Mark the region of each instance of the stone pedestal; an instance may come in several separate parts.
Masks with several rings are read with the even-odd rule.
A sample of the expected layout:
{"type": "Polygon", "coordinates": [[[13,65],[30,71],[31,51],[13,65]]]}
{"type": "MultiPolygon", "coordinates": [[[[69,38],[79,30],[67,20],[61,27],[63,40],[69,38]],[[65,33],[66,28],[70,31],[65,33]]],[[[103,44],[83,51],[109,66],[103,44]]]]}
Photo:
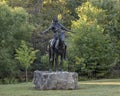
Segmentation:
{"type": "Polygon", "coordinates": [[[35,84],[35,88],[42,90],[51,90],[55,89],[53,90],[62,89],[66,89],[66,90],[70,89],[74,90],[72,89],[77,89],[78,87],[78,74],[74,72],[64,72],[66,71],[62,72],[56,72],[42,71],[34,71],[34,75],[33,82],[35,84]]]}

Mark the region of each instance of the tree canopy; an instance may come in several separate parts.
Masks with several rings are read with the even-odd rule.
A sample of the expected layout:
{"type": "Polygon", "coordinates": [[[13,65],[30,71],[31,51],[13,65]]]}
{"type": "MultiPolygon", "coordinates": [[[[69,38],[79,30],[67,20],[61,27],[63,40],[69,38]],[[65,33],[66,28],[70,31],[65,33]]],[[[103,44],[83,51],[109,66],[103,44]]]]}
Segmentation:
{"type": "MultiPolygon", "coordinates": [[[[0,0],[0,80],[6,81],[3,79],[10,78],[19,78],[20,72],[24,71],[24,68],[19,65],[15,58],[16,51],[21,43],[22,40],[25,41],[28,47],[32,47],[36,50],[40,50],[36,55],[35,60],[30,66],[29,71],[31,72],[35,70],[48,70],[48,61],[47,63],[48,52],[47,45],[48,47],[48,42],[52,37],[53,34],[48,34],[44,36],[39,33],[43,32],[47,28],[48,28],[54,16],[57,16],[59,20],[64,26],[73,31],[73,33],[66,33],[67,51],[68,60],[65,64],[64,69],[67,69],[66,66],[68,66],[68,71],[74,71],[79,73],[79,76],[83,76],[87,78],[99,78],[112,77],[112,70],[117,70],[114,68],[120,69],[120,12],[120,0],[0,0]]],[[[29,62],[28,66],[31,63],[29,62]]]]}
{"type": "Polygon", "coordinates": [[[31,39],[31,34],[34,27],[29,23],[28,22],[29,16],[28,14],[23,8],[17,7],[14,8],[10,7],[5,3],[0,2],[0,72],[1,70],[0,75],[0,77],[4,78],[5,77],[13,76],[14,72],[16,69],[16,63],[15,65],[16,61],[14,59],[15,47],[16,49],[19,45],[21,40],[30,41],[31,39]]]}

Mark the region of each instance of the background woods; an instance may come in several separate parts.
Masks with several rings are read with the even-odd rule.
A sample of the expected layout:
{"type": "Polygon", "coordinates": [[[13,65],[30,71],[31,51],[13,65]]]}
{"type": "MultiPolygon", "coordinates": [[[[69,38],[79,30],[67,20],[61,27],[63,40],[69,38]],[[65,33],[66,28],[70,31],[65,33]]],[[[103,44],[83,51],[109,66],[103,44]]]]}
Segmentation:
{"type": "Polygon", "coordinates": [[[67,52],[68,61],[64,61],[64,69],[70,71],[74,71],[78,72],[81,77],[90,78],[104,78],[119,77],[120,69],[120,11],[120,0],[0,0],[0,81],[3,83],[7,83],[24,80],[24,75],[25,69],[19,63],[15,58],[16,51],[15,50],[19,48],[22,40],[26,42],[28,46],[40,51],[36,53],[36,58],[33,62],[28,69],[28,77],[31,76],[31,72],[35,70],[48,70],[48,54],[47,50],[48,42],[52,37],[52,32],[49,32],[49,34],[43,35],[39,34],[47,28],[48,28],[54,16],[58,16],[59,20],[63,25],[69,29],[75,32],[73,33],[66,33],[66,40],[68,47],[67,52]]]}

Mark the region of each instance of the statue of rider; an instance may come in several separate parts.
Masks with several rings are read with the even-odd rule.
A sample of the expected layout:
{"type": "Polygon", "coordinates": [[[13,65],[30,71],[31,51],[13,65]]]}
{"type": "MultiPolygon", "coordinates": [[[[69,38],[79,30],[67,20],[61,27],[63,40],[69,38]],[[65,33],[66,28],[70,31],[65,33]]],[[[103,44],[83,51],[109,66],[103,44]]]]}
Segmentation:
{"type": "MultiPolygon", "coordinates": [[[[59,22],[57,17],[54,17],[51,24],[46,30],[42,32],[43,34],[49,32],[49,30],[52,30],[54,32],[54,36],[50,43],[50,44],[53,49],[53,47],[55,43],[55,48],[58,49],[59,40],[60,39],[63,43],[65,46],[65,48],[67,48],[67,46],[64,40],[65,38],[65,33],[64,35],[65,31],[70,31],[70,30],[66,28],[61,24],[59,22]],[[59,39],[58,39],[58,38],[59,38],[59,39]]],[[[66,59],[66,49],[65,50],[64,59],[66,59]]],[[[52,58],[51,57],[51,59],[52,59],[52,58]]]]}

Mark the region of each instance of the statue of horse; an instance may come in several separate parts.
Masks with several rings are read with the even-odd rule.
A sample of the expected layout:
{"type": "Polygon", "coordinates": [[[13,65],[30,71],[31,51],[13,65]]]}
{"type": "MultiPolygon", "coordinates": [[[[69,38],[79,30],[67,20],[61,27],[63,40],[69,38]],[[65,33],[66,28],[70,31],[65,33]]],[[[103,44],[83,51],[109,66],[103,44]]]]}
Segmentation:
{"type": "MultiPolygon", "coordinates": [[[[52,42],[52,40],[50,40],[50,42],[49,42],[49,63],[50,63],[50,71],[52,71],[53,68],[55,71],[62,71],[63,70],[62,67],[63,67],[63,60],[65,56],[65,52],[66,52],[66,45],[59,39],[59,42],[57,48],[55,47],[55,44],[54,45],[52,48],[50,42],[52,42]],[[59,57],[61,57],[59,58],[59,57]],[[58,63],[60,63],[58,64],[58,63]],[[59,65],[61,65],[59,66],[59,65]]],[[[56,42],[55,43],[56,43],[56,42]]]]}

